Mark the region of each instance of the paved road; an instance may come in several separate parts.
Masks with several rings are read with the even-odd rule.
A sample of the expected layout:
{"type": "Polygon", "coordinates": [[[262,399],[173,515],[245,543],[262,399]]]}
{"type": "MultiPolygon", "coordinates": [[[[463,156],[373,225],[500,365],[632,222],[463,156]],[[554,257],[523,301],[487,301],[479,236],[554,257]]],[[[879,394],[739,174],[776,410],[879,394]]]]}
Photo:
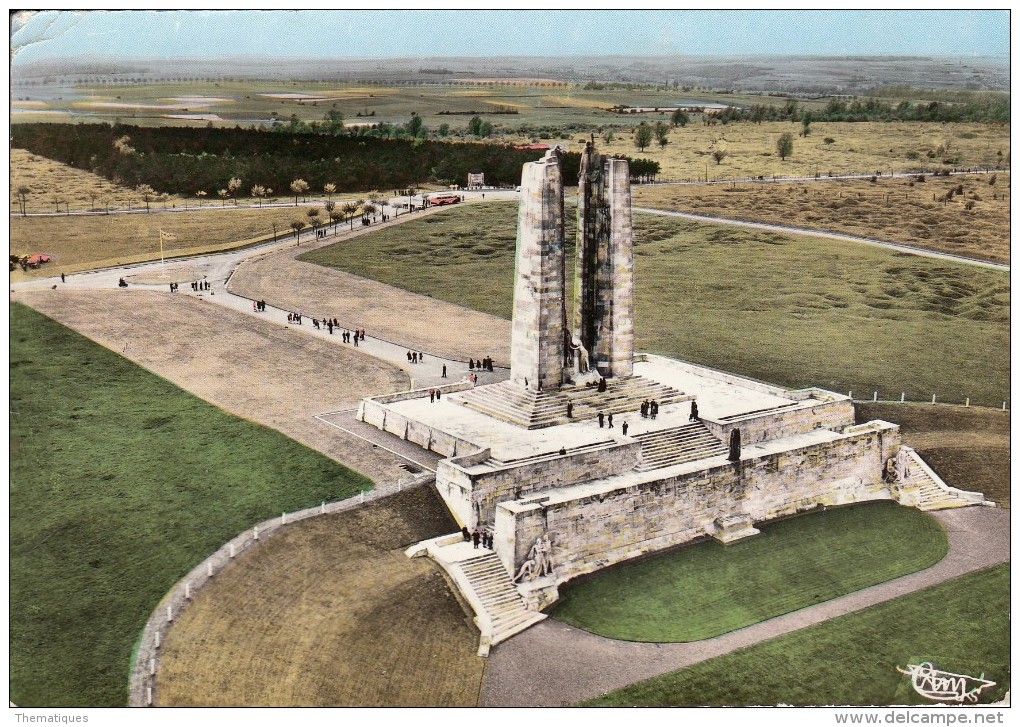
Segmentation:
{"type": "Polygon", "coordinates": [[[751,228],[786,234],[810,236],[881,247],[920,256],[947,260],[1009,272],[1010,265],[980,260],[963,256],[929,250],[900,243],[896,243],[823,230],[811,229],[737,220],[650,208],[633,208],[634,212],[681,218],[703,223],[751,228]]]}
{"type": "Polygon", "coordinates": [[[974,506],[932,513],[949,533],[950,550],[946,558],[931,568],[707,640],[692,643],[664,644],[624,642],[597,636],[549,618],[492,650],[481,706],[520,707],[567,706],[660,674],[695,665],[694,664],[941,583],[971,572],[1009,561],[1009,511],[997,508],[974,506]]]}

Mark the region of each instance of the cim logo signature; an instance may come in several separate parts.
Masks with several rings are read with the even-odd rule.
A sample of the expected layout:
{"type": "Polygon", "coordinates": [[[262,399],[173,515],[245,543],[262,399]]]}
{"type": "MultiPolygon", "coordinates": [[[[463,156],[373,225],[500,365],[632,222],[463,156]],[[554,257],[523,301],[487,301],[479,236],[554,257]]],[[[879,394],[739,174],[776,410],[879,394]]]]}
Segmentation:
{"type": "Polygon", "coordinates": [[[910,675],[914,690],[922,696],[933,701],[962,703],[967,702],[976,703],[981,691],[997,684],[984,679],[984,672],[978,678],[937,670],[929,661],[914,665],[909,665],[904,669],[896,668],[900,673],[910,675]]]}

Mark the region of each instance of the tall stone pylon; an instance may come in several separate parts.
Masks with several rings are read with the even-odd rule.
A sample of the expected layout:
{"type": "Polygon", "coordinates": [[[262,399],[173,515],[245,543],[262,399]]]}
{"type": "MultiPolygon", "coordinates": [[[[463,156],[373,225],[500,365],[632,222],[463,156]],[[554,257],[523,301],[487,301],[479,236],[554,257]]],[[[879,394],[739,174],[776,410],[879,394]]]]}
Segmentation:
{"type": "Polygon", "coordinates": [[[566,313],[564,260],[564,217],[563,184],[559,155],[551,150],[541,160],[525,164],[523,169],[516,252],[516,267],[511,350],[511,381],[533,391],[558,389],[564,382],[565,329],[566,313]]]}
{"type": "Polygon", "coordinates": [[[629,167],[627,160],[610,158],[598,154],[593,143],[588,143],[582,156],[578,189],[578,237],[575,282],[574,335],[589,353],[591,362],[604,377],[630,376],[633,372],[634,324],[633,232],[632,227],[629,167]]]}

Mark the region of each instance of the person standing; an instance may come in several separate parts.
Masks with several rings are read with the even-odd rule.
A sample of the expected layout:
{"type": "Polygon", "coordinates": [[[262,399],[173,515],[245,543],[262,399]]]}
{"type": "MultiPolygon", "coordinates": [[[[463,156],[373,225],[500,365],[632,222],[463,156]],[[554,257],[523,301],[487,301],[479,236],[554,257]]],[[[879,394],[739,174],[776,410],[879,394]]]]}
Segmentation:
{"type": "Polygon", "coordinates": [[[608,416],[608,428],[613,428],[614,426],[613,419],[613,415],[611,412],[608,416]]]}
{"type": "Polygon", "coordinates": [[[628,431],[629,426],[627,421],[622,422],[622,433],[625,437],[626,436],[628,431]]]}
{"type": "Polygon", "coordinates": [[[599,412],[598,415],[599,428],[603,428],[604,424],[604,416],[603,412],[599,412]]]}
{"type": "Polygon", "coordinates": [[[447,375],[447,367],[444,363],[442,367],[442,372],[441,377],[446,379],[447,375]]]}

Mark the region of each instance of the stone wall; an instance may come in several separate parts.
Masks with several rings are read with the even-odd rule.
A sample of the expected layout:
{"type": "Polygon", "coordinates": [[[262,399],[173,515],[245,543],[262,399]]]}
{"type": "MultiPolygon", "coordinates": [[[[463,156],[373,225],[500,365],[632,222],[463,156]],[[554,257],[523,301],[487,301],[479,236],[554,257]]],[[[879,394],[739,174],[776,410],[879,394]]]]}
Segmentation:
{"type": "Polygon", "coordinates": [[[564,456],[552,455],[498,468],[487,467],[472,472],[473,467],[488,459],[488,452],[442,461],[437,466],[437,489],[460,519],[460,513],[469,513],[461,522],[473,529],[476,525],[491,526],[495,519],[496,506],[500,501],[520,499],[545,490],[608,477],[620,472],[630,470],[636,465],[640,452],[640,442],[632,441],[587,450],[564,456]]]}
{"type": "MultiPolygon", "coordinates": [[[[359,405],[357,419],[361,421],[412,442],[427,450],[432,451],[447,457],[452,457],[476,451],[477,447],[468,441],[456,437],[405,416],[387,407],[383,400],[398,401],[427,395],[427,391],[411,391],[363,400],[359,405]]],[[[446,393],[471,388],[471,384],[455,384],[440,388],[446,393]]]]}
{"type": "Polygon", "coordinates": [[[813,431],[817,429],[827,429],[838,431],[855,422],[853,403],[849,400],[839,400],[809,404],[798,404],[783,408],[776,411],[718,420],[702,416],[702,421],[712,434],[724,442],[729,442],[730,432],[734,429],[739,429],[741,434],[741,442],[745,445],[757,442],[788,437],[813,431]]]}
{"type": "Polygon", "coordinates": [[[893,497],[882,481],[882,464],[901,445],[897,426],[873,421],[837,438],[702,469],[638,483],[626,478],[613,478],[600,487],[581,487],[544,493],[545,498],[531,502],[518,500],[500,503],[496,514],[496,551],[509,570],[517,571],[537,537],[546,533],[551,536],[558,583],[620,561],[714,534],[714,518],[745,513],[757,523],[819,506],[893,497]]]}

